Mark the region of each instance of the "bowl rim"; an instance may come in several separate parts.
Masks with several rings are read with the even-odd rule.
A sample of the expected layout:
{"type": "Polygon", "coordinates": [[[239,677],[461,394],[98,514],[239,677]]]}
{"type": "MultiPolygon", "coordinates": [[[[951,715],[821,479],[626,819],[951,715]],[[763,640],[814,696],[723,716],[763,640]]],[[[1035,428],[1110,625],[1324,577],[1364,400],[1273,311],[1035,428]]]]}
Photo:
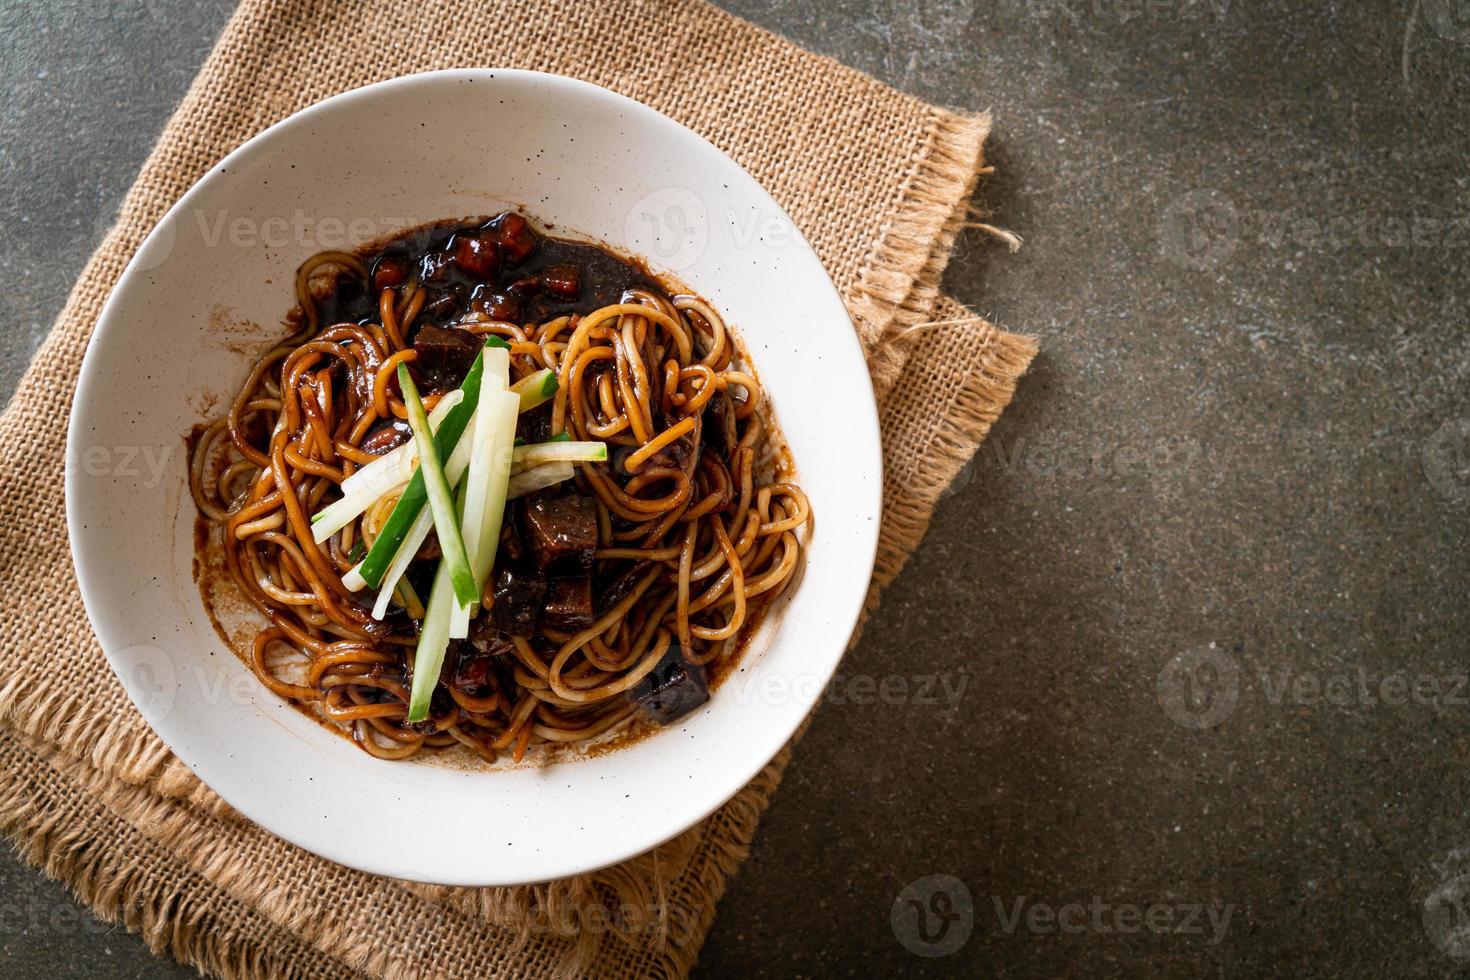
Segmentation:
{"type": "MultiPolygon", "coordinates": [[[[643,854],[703,821],[746,787],[778,754],[813,711],[847,651],[863,609],[876,560],[882,507],[883,461],[878,409],[865,357],[855,329],[842,333],[827,353],[845,381],[861,380],[861,414],[843,419],[846,441],[866,455],[873,477],[868,486],[853,489],[861,511],[870,517],[858,531],[858,550],[863,556],[863,587],[826,601],[834,625],[843,629],[831,642],[836,649],[819,660],[811,674],[822,682],[809,702],[783,714],[767,742],[775,747],[741,756],[743,764],[728,768],[727,789],[711,795],[705,805],[653,832],[609,843],[595,861],[558,860],[552,855],[541,855],[547,873],[487,879],[484,874],[414,876],[362,857],[364,852],[329,836],[319,837],[282,827],[255,803],[256,795],[212,783],[208,777],[219,767],[177,751],[181,733],[164,718],[148,727],[187,768],[257,826],[330,861],[372,874],[445,885],[504,886],[550,880],[599,870],[643,854]]],[[[519,79],[570,91],[575,98],[604,101],[656,128],[675,127],[746,175],[762,203],[793,228],[799,227],[759,181],[729,155],[696,132],[639,101],[589,82],[551,73],[510,68],[486,67],[443,69],[400,76],[342,92],[309,105],[261,130],[211,166],[161,217],[132,254],[105,301],[86,346],[70,407],[65,454],[65,502],[69,547],[88,621],[114,672],[135,706],[142,709],[142,695],[114,657],[127,643],[98,625],[105,593],[100,581],[105,569],[89,551],[77,512],[88,495],[77,478],[83,441],[84,399],[107,369],[98,352],[99,340],[121,314],[125,286],[142,273],[140,259],[197,200],[233,178],[232,164],[318,114],[361,101],[369,101],[390,90],[433,87],[447,80],[519,79]]],[[[833,316],[851,324],[851,315],[812,247],[799,234],[796,243],[820,271],[825,288],[813,283],[831,301],[833,316]]]]}

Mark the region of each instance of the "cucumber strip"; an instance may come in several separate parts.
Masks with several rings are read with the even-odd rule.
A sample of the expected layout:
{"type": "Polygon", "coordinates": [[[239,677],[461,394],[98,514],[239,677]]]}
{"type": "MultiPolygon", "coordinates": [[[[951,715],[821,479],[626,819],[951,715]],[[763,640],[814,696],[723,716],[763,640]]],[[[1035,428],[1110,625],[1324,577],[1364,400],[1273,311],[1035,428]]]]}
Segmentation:
{"type": "MultiPolygon", "coordinates": [[[[468,474],[460,498],[462,531],[469,560],[476,579],[477,599],[481,593],[498,538],[504,490],[496,485],[508,479],[508,445],[513,441],[519,409],[519,397],[505,390],[509,380],[509,356],[505,350],[488,350],[486,358],[486,381],[482,386],[477,407],[476,425],[468,474]],[[496,537],[487,545],[482,531],[492,519],[496,537]],[[500,507],[492,518],[487,513],[487,502],[497,498],[501,500],[500,507]]],[[[451,638],[467,637],[471,607],[456,608],[451,620],[451,638]]]]}
{"type": "MultiPolygon", "coordinates": [[[[321,544],[365,511],[381,497],[402,487],[413,475],[416,451],[411,440],[354,473],[343,482],[340,488],[342,497],[312,516],[313,539],[321,544]]],[[[457,390],[446,395],[429,415],[430,428],[437,431],[450,411],[464,399],[463,391],[457,390]]]]}
{"type": "MultiPolygon", "coordinates": [[[[414,559],[433,525],[430,511],[421,510],[396,552],[380,584],[372,615],[379,621],[385,616],[389,600],[394,595],[396,582],[406,584],[405,572],[414,559]]],[[[475,415],[445,467],[445,475],[451,489],[457,486],[470,465],[473,451],[479,440],[480,406],[477,402],[475,415]]],[[[490,347],[486,352],[479,398],[483,399],[487,394],[502,393],[509,375],[509,359],[506,350],[490,347]]],[[[355,591],[365,585],[356,568],[342,579],[348,588],[355,591]]],[[[464,526],[462,508],[456,518],[460,526],[464,526]]],[[[467,556],[470,548],[468,536],[464,536],[467,556]]]]}
{"type": "Polygon", "coordinates": [[[409,706],[406,718],[410,722],[425,721],[428,717],[431,700],[441,672],[449,638],[450,616],[457,602],[451,574],[445,562],[441,562],[435,576],[415,652],[409,706]]]}
{"type": "MultiPolygon", "coordinates": [[[[376,588],[381,584],[384,573],[426,501],[426,492],[421,470],[416,470],[358,570],[364,585],[376,588]]],[[[474,362],[461,387],[462,401],[452,409],[435,435],[434,442],[442,455],[453,457],[476,406],[483,373],[484,359],[483,352],[474,362]]]]}
{"type": "MultiPolygon", "coordinates": [[[[373,619],[382,620],[386,614],[389,601],[393,595],[397,584],[402,580],[408,566],[413,560],[433,526],[432,512],[427,507],[418,514],[384,575],[372,611],[373,619]]],[[[348,582],[345,575],[344,583],[348,582]]],[[[348,588],[354,587],[349,583],[348,588]]]]}
{"type": "MultiPolygon", "coordinates": [[[[380,582],[378,599],[374,607],[374,618],[381,620],[386,612],[388,598],[423,544],[433,526],[432,516],[428,508],[420,510],[391,557],[391,561],[380,582]]],[[[452,490],[459,485],[467,466],[467,454],[456,452],[445,467],[445,476],[452,490]]],[[[342,580],[345,587],[351,591],[360,591],[368,586],[362,575],[362,561],[343,576],[342,580]]],[[[473,420],[461,443],[472,441],[474,428],[473,420]]]]}
{"type": "MultiPolygon", "coordinates": [[[[381,485],[392,478],[385,474],[402,474],[399,478],[392,481],[395,486],[408,480],[416,463],[417,451],[413,440],[409,439],[374,461],[361,467],[343,481],[341,488],[344,496],[357,492],[359,487],[375,484],[381,485]]],[[[461,388],[446,394],[429,414],[430,426],[436,431],[450,411],[464,400],[465,394],[461,388]]]]}
{"type": "MultiPolygon", "coordinates": [[[[477,596],[482,594],[499,543],[510,473],[510,455],[520,408],[520,398],[508,391],[487,392],[482,389],[477,428],[483,427],[485,434],[477,432],[476,447],[464,496],[465,513],[462,525],[468,554],[477,587],[477,596]]],[[[467,637],[472,608],[460,607],[452,613],[450,635],[455,638],[467,637]]]]}
{"type": "Polygon", "coordinates": [[[549,369],[543,369],[526,377],[510,387],[510,391],[518,395],[520,399],[520,411],[524,412],[539,406],[553,397],[559,384],[556,374],[549,369]]]}
{"type": "Polygon", "coordinates": [[[539,466],[511,476],[508,482],[507,498],[512,499],[529,494],[545,487],[554,485],[572,478],[575,474],[575,469],[570,463],[556,462],[550,464],[539,466]]]}
{"type": "MultiPolygon", "coordinates": [[[[405,572],[414,559],[434,525],[431,511],[426,508],[421,510],[402,542],[383,577],[373,609],[372,617],[381,621],[386,613],[389,600],[393,595],[396,585],[406,583],[405,572]]],[[[446,469],[446,477],[452,490],[459,485],[465,469],[465,464],[452,462],[446,469]]],[[[345,585],[353,592],[365,586],[358,571],[354,567],[343,579],[345,585]]]]}
{"type": "Polygon", "coordinates": [[[406,365],[399,364],[397,374],[399,385],[407,411],[409,423],[419,450],[419,472],[423,477],[428,503],[443,555],[442,562],[448,569],[454,592],[461,605],[468,605],[476,601],[478,594],[458,524],[455,504],[419,394],[406,365]]]}
{"type": "Polygon", "coordinates": [[[553,441],[516,447],[513,451],[512,465],[518,468],[525,468],[551,462],[598,462],[607,461],[607,444],[600,441],[553,441]]]}

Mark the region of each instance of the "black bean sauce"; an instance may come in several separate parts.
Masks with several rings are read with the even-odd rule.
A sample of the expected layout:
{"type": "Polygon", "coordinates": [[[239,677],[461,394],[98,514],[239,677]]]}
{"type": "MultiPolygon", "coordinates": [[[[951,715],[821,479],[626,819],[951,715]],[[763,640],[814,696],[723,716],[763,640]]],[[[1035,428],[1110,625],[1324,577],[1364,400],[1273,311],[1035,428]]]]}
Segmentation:
{"type": "Polygon", "coordinates": [[[415,329],[427,323],[442,327],[479,313],[517,324],[540,323],[566,315],[587,313],[618,301],[627,288],[657,288],[654,280],[644,269],[595,245],[539,234],[519,213],[507,212],[488,220],[434,224],[398,236],[363,256],[370,271],[371,286],[346,276],[319,305],[323,322],[377,323],[379,294],[384,287],[399,287],[416,278],[427,295],[415,329]]]}

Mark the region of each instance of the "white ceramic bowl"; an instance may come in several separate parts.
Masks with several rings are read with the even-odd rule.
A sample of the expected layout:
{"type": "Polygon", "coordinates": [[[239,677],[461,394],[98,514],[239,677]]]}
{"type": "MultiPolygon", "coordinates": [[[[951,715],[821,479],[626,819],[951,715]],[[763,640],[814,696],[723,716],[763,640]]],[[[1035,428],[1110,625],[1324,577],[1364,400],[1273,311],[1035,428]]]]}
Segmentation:
{"type": "Polygon", "coordinates": [[[67,498],[71,543],[86,607],[109,660],[146,719],[183,762],[238,810],[277,835],[339,863],[400,878],[466,886],[523,883],[581,873],[634,856],[685,830],[731,797],[779,750],[815,702],[842,655],[860,610],[874,559],[880,510],[881,458],[875,400],[849,318],[818,260],[771,197],[732,160],[693,133],[640,104],[585,83],[543,74],[503,70],[455,70],[401,78],[331,98],[272,127],[230,154],[181,199],[144,243],[104,309],[83,364],[69,432],[67,498]],[[486,770],[375,760],[266,691],[214,634],[192,579],[194,509],[187,487],[184,434],[240,385],[253,356],[280,337],[298,263],[323,248],[353,246],[429,220],[487,214],[518,205],[553,226],[598,238],[676,274],[715,305],[743,336],[778,416],[816,514],[803,576],[781,615],[769,617],[742,664],[704,708],[671,728],[619,750],[549,766],[486,770]]]}

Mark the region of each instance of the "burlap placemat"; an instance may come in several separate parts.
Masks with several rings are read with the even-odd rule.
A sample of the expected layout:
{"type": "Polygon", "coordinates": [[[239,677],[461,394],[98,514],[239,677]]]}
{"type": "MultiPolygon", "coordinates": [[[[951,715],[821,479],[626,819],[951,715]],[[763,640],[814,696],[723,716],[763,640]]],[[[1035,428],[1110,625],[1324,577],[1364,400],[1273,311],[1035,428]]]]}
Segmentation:
{"type": "Polygon", "coordinates": [[[17,628],[0,640],[0,824],[28,859],[64,881],[103,918],[120,920],[158,949],[221,976],[541,977],[554,972],[617,976],[683,976],[693,963],[727,880],[743,858],[791,748],[709,820],[649,854],[595,874],[516,889],[449,889],[407,884],[350,871],[302,852],[238,817],[184,768],[148,730],[112,675],[86,622],[67,553],[62,478],[66,415],[82,353],[102,304],[137,245],[173,201],[231,148],[287,114],[337,92],[403,73],[455,66],[498,65],[554,71],[609,87],[673,116],[733,155],[785,206],[818,253],[850,308],[879,394],[886,463],[883,528],[868,609],[922,537],[936,499],[1008,402],[1036,347],[1028,338],[1003,333],[939,294],[939,281],[982,164],[988,119],[935,109],[699,2],[657,3],[617,0],[573,6],[549,0],[307,3],[247,0],[234,16],[127,197],[116,226],[91,260],[0,422],[0,448],[9,478],[0,489],[0,608],[17,628]]]}

